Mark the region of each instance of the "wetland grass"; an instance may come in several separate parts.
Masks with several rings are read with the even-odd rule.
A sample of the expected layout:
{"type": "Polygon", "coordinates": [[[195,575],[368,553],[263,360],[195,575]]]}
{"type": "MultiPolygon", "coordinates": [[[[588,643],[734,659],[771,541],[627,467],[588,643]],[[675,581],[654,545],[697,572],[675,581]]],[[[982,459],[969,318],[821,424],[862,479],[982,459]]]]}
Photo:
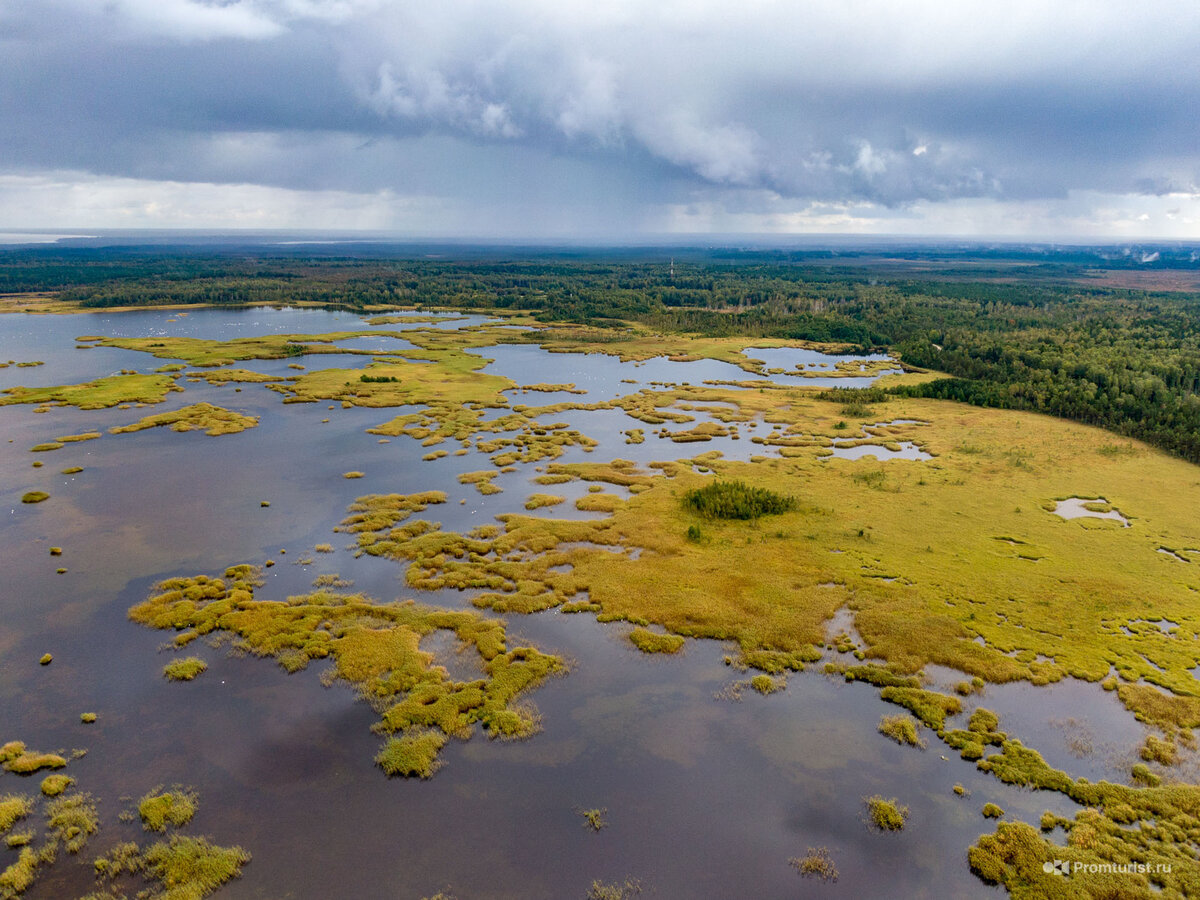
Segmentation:
{"type": "MultiPolygon", "coordinates": [[[[746,665],[800,667],[825,640],[825,624],[852,593],[861,656],[883,664],[844,669],[847,679],[866,680],[1000,780],[1060,791],[1102,810],[1100,823],[1080,819],[1077,835],[1100,834],[1106,845],[1129,848],[1129,840],[1109,831],[1108,807],[1129,806],[1154,853],[1168,853],[1158,822],[1189,833],[1187,786],[1098,789],[1043,770],[992,721],[976,720],[967,729],[946,731],[946,719],[962,711],[958,698],[925,689],[912,676],[928,664],[950,665],[975,681],[1050,683],[1069,676],[1099,682],[1115,666],[1121,679],[1110,682],[1124,706],[1169,734],[1200,725],[1200,707],[1190,670],[1196,660],[1186,641],[1141,623],[1166,615],[1184,635],[1200,631],[1200,611],[1182,566],[1166,562],[1159,546],[1188,547],[1200,494],[1191,467],[1133,442],[1115,454],[1099,430],[1025,413],[890,396],[817,398],[809,391],[762,385],[756,392],[692,387],[640,393],[608,405],[650,425],[693,420],[680,405],[719,401],[729,405],[728,422],[769,421],[776,432],[761,442],[777,447],[781,456],[742,463],[704,457],[717,479],[693,473],[693,461],[656,463],[660,475],[639,472],[632,464],[549,466],[549,478],[619,484],[638,492],[603,521],[571,522],[505,514],[496,532],[447,533],[426,520],[354,527],[361,551],[404,561],[410,587],[483,589],[476,603],[498,610],[531,611],[568,603],[580,592],[603,618],[736,642],[746,665]],[[855,418],[841,407],[856,401],[882,406],[880,417],[918,421],[928,461],[895,460],[867,470],[851,461],[823,464],[818,454],[855,418]],[[780,527],[760,530],[755,518],[706,517],[703,541],[687,540],[698,511],[681,497],[728,480],[804,501],[778,514],[780,527]],[[1130,529],[1069,524],[1040,511],[1048,497],[1102,497],[1134,518],[1130,529]]],[[[485,426],[485,410],[505,408],[504,379],[482,375],[464,348],[482,336],[419,336],[423,359],[371,367],[371,376],[400,377],[403,383],[349,383],[359,375],[308,373],[279,391],[295,401],[323,398],[367,406],[431,398],[431,411],[400,416],[375,431],[424,441],[475,440],[499,457],[533,452],[532,446],[489,443],[502,430],[508,442],[532,421],[525,412],[499,413],[504,426],[485,426]]],[[[301,628],[287,633],[296,646],[260,651],[289,665],[310,648],[301,628]]],[[[629,349],[584,329],[563,345],[629,349]]],[[[732,353],[731,344],[679,340],[681,351],[732,353]]],[[[998,870],[1009,887],[1032,875],[1002,859],[998,870]]],[[[913,439],[918,426],[899,424],[886,429],[889,444],[913,439]]],[[[1005,850],[982,841],[975,858],[1002,858],[1005,850]]],[[[640,335],[641,350],[663,350],[665,339],[640,335]]],[[[1025,839],[1000,823],[1009,845],[1025,839]]]]}
{"type": "Polygon", "coordinates": [[[630,900],[642,893],[642,887],[640,881],[636,879],[627,879],[623,882],[615,882],[609,883],[593,880],[586,895],[586,900],[630,900]]]}
{"type": "Polygon", "coordinates": [[[778,679],[766,674],[759,674],[752,677],[749,683],[751,688],[763,696],[768,695],[784,689],[786,684],[782,679],[778,679]]]}
{"type": "Polygon", "coordinates": [[[432,730],[416,730],[410,733],[390,738],[375,759],[376,763],[390,776],[430,778],[442,764],[438,756],[448,739],[444,733],[432,730]]]}
{"type": "Polygon", "coordinates": [[[27,797],[21,795],[7,794],[0,797],[0,834],[6,834],[11,830],[15,823],[29,815],[34,810],[34,801],[27,797]]]}
{"type": "Polygon", "coordinates": [[[566,501],[563,496],[535,493],[526,500],[524,507],[527,510],[535,510],[540,508],[558,505],[566,501]]]}
{"type": "Polygon", "coordinates": [[[80,852],[86,845],[90,836],[96,833],[100,824],[95,800],[90,794],[80,793],[58,795],[46,805],[46,821],[48,830],[72,855],[80,852]]]}
{"type": "Polygon", "coordinates": [[[41,753],[28,750],[23,742],[13,741],[0,746],[0,765],[6,771],[20,775],[30,775],[42,769],[57,769],[66,766],[67,761],[62,755],[51,753],[41,753]]]}
{"type": "Polygon", "coordinates": [[[789,864],[796,868],[801,876],[807,878],[815,878],[823,881],[836,882],[840,874],[827,848],[823,847],[815,848],[809,847],[805,856],[789,858],[789,864]]]}
{"type": "Polygon", "coordinates": [[[42,860],[30,847],[25,846],[21,848],[18,858],[0,873],[0,896],[6,899],[19,897],[34,883],[37,869],[42,860]]]}
{"type": "Polygon", "coordinates": [[[584,827],[598,832],[608,825],[606,818],[607,812],[607,808],[578,809],[579,815],[584,819],[583,823],[584,827]]]}
{"type": "Polygon", "coordinates": [[[191,656],[179,659],[167,664],[163,669],[163,674],[168,680],[177,681],[189,681],[193,680],[207,670],[207,663],[198,657],[191,656]]]}
{"type": "Polygon", "coordinates": [[[198,802],[196,792],[180,787],[165,791],[157,787],[140,798],[137,805],[138,814],[145,830],[155,832],[165,832],[168,827],[181,827],[191,821],[196,811],[198,802]]]}
{"type": "Polygon", "coordinates": [[[879,830],[884,831],[900,831],[905,825],[909,814],[908,807],[899,804],[895,797],[888,799],[878,795],[863,798],[866,806],[869,823],[879,830]]]}
{"type": "Polygon", "coordinates": [[[1164,766],[1170,766],[1178,762],[1178,748],[1173,740],[1164,740],[1149,734],[1139,750],[1139,754],[1143,760],[1156,762],[1164,766]]]}
{"type": "MultiPolygon", "coordinates": [[[[166,900],[199,900],[210,895],[231,880],[241,876],[242,868],[251,861],[251,854],[240,846],[223,847],[212,844],[204,837],[172,835],[169,839],[155,842],[144,849],[134,842],[120,843],[94,862],[97,878],[114,882],[121,877],[139,875],[149,881],[157,883],[158,890],[149,889],[138,892],[136,896],[166,900]]],[[[116,900],[127,895],[105,891],[89,896],[95,900],[116,900]]]]}
{"type": "Polygon", "coordinates": [[[206,402],[200,402],[180,409],[146,417],[129,425],[109,428],[111,434],[123,434],[136,432],[157,427],[169,427],[172,431],[183,432],[202,429],[207,435],[216,436],[240,433],[258,425],[259,417],[241,414],[206,402]]]}
{"type": "Polygon", "coordinates": [[[15,387],[0,391],[0,405],[19,404],[39,404],[43,406],[73,406],[83,410],[110,408],[123,403],[157,403],[163,401],[169,392],[184,390],[176,385],[172,376],[163,374],[140,375],[136,374],[123,374],[74,385],[62,385],[40,388],[15,387]]]}
{"type": "Polygon", "coordinates": [[[629,635],[629,639],[641,652],[650,653],[674,654],[684,647],[685,638],[679,635],[657,633],[641,627],[637,627],[629,635]]]}
{"type": "Polygon", "coordinates": [[[493,738],[522,738],[539,729],[537,712],[517,699],[547,676],[566,670],[562,660],[528,647],[507,647],[505,624],[473,613],[439,609],[409,602],[379,603],[362,595],[340,594],[325,590],[271,602],[254,600],[254,591],[263,584],[260,570],[246,565],[228,568],[223,577],[176,578],[160,583],[148,600],[130,610],[130,618],[146,626],[203,634],[219,631],[231,634],[239,647],[257,656],[272,657],[288,672],[300,671],[312,660],[329,659],[334,663],[328,677],[348,682],[381,712],[376,731],[391,736],[376,759],[387,774],[429,777],[437,768],[438,754],[450,736],[466,737],[477,722],[493,738]],[[419,647],[421,637],[440,630],[449,631],[479,654],[483,677],[467,682],[455,681],[419,647]]]}
{"type": "Polygon", "coordinates": [[[879,732],[899,744],[922,748],[926,746],[918,733],[918,722],[909,715],[886,715],[881,718],[878,728],[879,732]]]}
{"type": "Polygon", "coordinates": [[[72,777],[62,774],[52,774],[45,777],[41,782],[40,789],[43,795],[47,797],[55,797],[63,793],[76,782],[72,777]]]}
{"type": "Polygon", "coordinates": [[[21,502],[27,504],[37,504],[49,499],[50,494],[43,491],[31,491],[25,493],[21,498],[21,502]]]}

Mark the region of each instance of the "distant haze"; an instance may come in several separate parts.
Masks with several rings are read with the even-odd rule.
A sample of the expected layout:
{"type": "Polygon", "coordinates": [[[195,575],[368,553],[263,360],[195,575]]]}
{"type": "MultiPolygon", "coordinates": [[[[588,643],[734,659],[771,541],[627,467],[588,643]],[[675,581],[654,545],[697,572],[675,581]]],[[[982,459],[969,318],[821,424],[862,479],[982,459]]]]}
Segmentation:
{"type": "Polygon", "coordinates": [[[407,237],[630,241],[645,236],[749,233],[1195,239],[1200,236],[1200,4],[1013,0],[1008,3],[760,0],[675,2],[503,0],[420,3],[368,0],[0,0],[0,230],[217,229],[362,231],[407,237]]]}

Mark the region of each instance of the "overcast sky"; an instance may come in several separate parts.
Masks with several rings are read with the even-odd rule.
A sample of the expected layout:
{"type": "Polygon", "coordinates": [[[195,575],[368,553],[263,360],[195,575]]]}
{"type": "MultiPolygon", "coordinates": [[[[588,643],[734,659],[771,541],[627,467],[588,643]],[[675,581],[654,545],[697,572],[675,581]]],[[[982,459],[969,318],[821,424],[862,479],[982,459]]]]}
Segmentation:
{"type": "Polygon", "coordinates": [[[431,237],[621,239],[663,233],[863,233],[1043,237],[1200,238],[1200,2],[1091,0],[948,0],[720,0],[432,0],[0,0],[0,228],[142,228],[361,229],[431,237]]]}

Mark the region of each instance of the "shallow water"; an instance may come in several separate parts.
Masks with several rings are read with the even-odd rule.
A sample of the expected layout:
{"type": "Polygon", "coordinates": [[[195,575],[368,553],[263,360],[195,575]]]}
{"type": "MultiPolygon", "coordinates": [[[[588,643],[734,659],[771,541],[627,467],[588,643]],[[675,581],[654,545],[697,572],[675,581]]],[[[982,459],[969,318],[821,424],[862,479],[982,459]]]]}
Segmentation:
{"type": "Polygon", "coordinates": [[[1053,512],[1064,519],[1089,518],[1109,519],[1119,521],[1125,528],[1130,526],[1129,520],[1116,509],[1100,512],[1087,509],[1085,504],[1092,503],[1105,503],[1104,498],[1082,498],[1074,497],[1058,501],[1053,512]]]}
{"type": "MultiPolygon", "coordinates": [[[[250,849],[255,859],[218,898],[422,897],[447,888],[461,899],[582,897],[593,879],[640,878],[649,896],[689,898],[825,896],[905,897],[994,896],[966,867],[966,848],[989,827],[978,811],[989,800],[1028,822],[1047,809],[1074,815],[1065,797],[1004,786],[925,735],[928,750],[900,747],[876,733],[879,716],[898,712],[872,688],[809,672],[791,676],[786,690],[765,698],[747,689],[740,702],[716,697],[747,676],[722,663],[731,647],[691,640],[677,657],[656,657],[636,652],[624,637],[630,627],[555,611],[509,618],[510,644],[526,641],[571,659],[571,672],[532,692],[545,730],[526,742],[452,741],[443,753],[447,766],[430,781],[388,780],[372,762],[381,740],[369,731],[377,716],[345,686],[321,687],[319,664],[290,677],[273,663],[195,644],[210,670],[191,684],[169,684],[160,675],[168,634],[131,624],[125,614],[161,577],[219,572],[232,563],[273,561],[260,597],[279,598],[306,591],[319,574],[337,574],[380,601],[412,596],[396,563],[351,553],[349,536],[332,532],[355,497],[372,492],[446,491],[449,500],[423,516],[461,531],[522,508],[531,493],[558,494],[568,501],[534,514],[594,518],[573,508],[586,484],[535,485],[535,464],[495,478],[503,493],[483,497],[456,475],[488,466],[477,451],[423,463],[424,447],[402,436],[383,443],[365,430],[405,410],[288,403],[259,384],[215,386],[182,382],[187,390],[147,409],[33,412],[29,406],[1,407],[0,473],[11,503],[0,521],[6,564],[0,607],[0,740],[19,739],[38,749],[89,749],[68,771],[99,798],[104,825],[80,863],[66,858],[27,897],[71,897],[92,888],[87,861],[119,840],[137,839],[137,828],[116,823],[122,796],[137,797],[159,784],[185,783],[198,789],[202,807],[189,831],[250,849]],[[160,429],[102,438],[35,455],[27,448],[56,435],[107,427],[203,400],[262,417],[258,428],[219,438],[160,429]],[[910,824],[899,834],[875,834],[863,823],[863,796],[896,796],[911,809],[910,824]],[[802,880],[786,861],[815,846],[827,846],[841,873],[836,885],[802,880]],[[608,828],[592,834],[576,810],[607,807],[608,828]],[[52,500],[32,507],[15,501],[31,488],[47,490],[52,500]],[[82,711],[99,712],[96,726],[79,725],[82,711]],[[950,792],[956,782],[972,791],[966,800],[950,792]]],[[[0,359],[45,359],[42,368],[0,370],[0,385],[72,383],[128,367],[147,372],[167,361],[124,350],[74,350],[75,335],[169,333],[213,337],[358,329],[362,321],[346,312],[251,309],[0,318],[0,359]]],[[[1097,685],[989,686],[978,702],[1000,713],[1002,726],[1072,773],[1114,778],[1143,731],[1097,685]],[[1116,742],[1079,758],[1083,728],[1116,742]]],[[[656,381],[751,380],[749,373],[715,362],[622,364],[611,356],[546,353],[528,345],[477,350],[517,383],[575,383],[589,392],[580,402],[612,399],[656,381]]],[[[618,410],[554,414],[601,443],[593,453],[569,447],[562,461],[674,459],[715,450],[742,459],[764,451],[747,437],[676,446],[618,410]],[[623,443],[631,427],[646,431],[645,444],[623,443]]],[[[301,357],[307,370],[369,363],[369,356],[301,357]]],[[[470,593],[439,590],[418,600],[469,609],[470,593]]],[[[251,361],[237,367],[287,375],[287,361],[251,361]]],[[[453,642],[439,637],[427,647],[456,664],[453,642]]],[[[530,406],[557,401],[554,395],[513,395],[530,406]]],[[[5,774],[0,791],[30,786],[5,774]]]]}
{"type": "Polygon", "coordinates": [[[922,460],[933,459],[932,455],[922,450],[912,441],[899,442],[899,450],[892,450],[882,445],[867,444],[851,446],[834,446],[829,455],[822,458],[859,459],[870,456],[880,460],[902,459],[911,460],[922,460]]]}

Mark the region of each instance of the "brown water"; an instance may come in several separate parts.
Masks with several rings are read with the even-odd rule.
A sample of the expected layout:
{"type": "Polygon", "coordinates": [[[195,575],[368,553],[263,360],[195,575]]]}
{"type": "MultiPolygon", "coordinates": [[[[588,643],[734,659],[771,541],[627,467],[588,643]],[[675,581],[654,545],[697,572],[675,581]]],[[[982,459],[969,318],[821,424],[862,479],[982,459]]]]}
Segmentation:
{"type": "MultiPolygon", "coordinates": [[[[161,676],[165,634],[128,623],[126,612],[162,577],[218,572],[232,563],[275,559],[260,597],[277,598],[308,590],[317,574],[336,572],[381,601],[410,595],[394,562],[352,555],[332,529],[356,495],[445,489],[450,501],[432,512],[447,529],[461,530],[521,508],[537,474],[530,465],[496,478],[504,493],[483,497],[455,476],[485,466],[477,454],[422,463],[423,447],[403,437],[384,444],[364,431],[395,412],[284,403],[260,385],[188,385],[152,412],[205,400],[263,417],[259,428],[220,438],[158,430],[89,441],[35,456],[27,448],[50,437],[131,422],[148,411],[1,408],[0,472],[9,502],[0,525],[5,563],[0,599],[0,740],[19,739],[40,750],[88,748],[67,770],[99,798],[104,825],[80,861],[65,858],[27,896],[33,899],[77,896],[91,889],[90,858],[120,840],[137,839],[137,827],[116,823],[122,800],[175,781],[196,787],[202,803],[189,832],[244,846],[255,856],[241,879],[218,892],[224,898],[423,897],[447,888],[459,898],[582,898],[592,880],[640,879],[647,896],[689,898],[836,896],[970,897],[996,894],[967,871],[966,848],[988,827],[978,810],[988,800],[1029,822],[1047,808],[1073,816],[1073,804],[1058,795],[1006,787],[929,739],[929,750],[903,749],[875,732],[881,714],[898,712],[869,687],[803,672],[770,698],[746,690],[741,701],[716,699],[740,675],[721,663],[729,647],[694,640],[675,658],[641,655],[623,638],[628,628],[554,611],[508,620],[512,636],[571,659],[571,672],[533,692],[545,730],[526,742],[452,741],[443,753],[447,766],[429,781],[388,780],[372,762],[381,740],[369,731],[377,716],[345,686],[321,687],[318,667],[289,677],[273,663],[199,645],[210,670],[192,684],[167,683],[161,676]],[[863,823],[863,796],[896,796],[912,810],[909,825],[897,835],[872,832],[863,823]],[[786,861],[812,846],[827,846],[842,875],[836,885],[802,880],[786,861]],[[578,808],[607,807],[608,828],[585,830],[578,808]],[[29,489],[46,489],[53,498],[34,507],[16,502],[29,489]],[[82,711],[99,712],[98,725],[79,725],[82,711]],[[955,782],[973,792],[967,800],[952,795],[955,782]],[[75,477],[57,474],[71,464],[86,467],[75,477]],[[338,548],[332,555],[311,552],[326,541],[338,548]],[[340,476],[351,468],[367,474],[354,482],[340,476]]],[[[77,382],[129,367],[148,372],[164,362],[124,350],[73,350],[77,334],[182,334],[224,338],[264,332],[321,332],[359,326],[347,313],[260,310],[200,311],[167,325],[168,312],[52,317],[0,316],[0,359],[43,359],[45,367],[0,370],[0,386],[77,382]]],[[[1061,703],[1063,688],[990,687],[981,702],[1001,713],[1001,724],[1072,772],[1115,779],[1117,766],[1061,753],[1069,728],[1106,734],[1105,759],[1125,759],[1143,731],[1095,685],[1080,685],[1061,703]]],[[[746,380],[747,374],[720,362],[623,365],[608,357],[548,354],[527,346],[480,351],[515,381],[578,382],[594,401],[640,388],[619,379],[746,380]]],[[[602,442],[592,455],[573,447],[564,461],[624,457],[642,462],[715,449],[742,459],[762,448],[725,439],[683,449],[648,435],[645,445],[625,445],[621,430],[641,426],[618,411],[555,415],[602,442]]],[[[470,595],[450,591],[421,596],[427,602],[468,608],[470,595]]],[[[309,357],[305,366],[366,365],[368,357],[309,357]]],[[[246,363],[259,371],[286,371],[285,360],[246,363]]],[[[4,774],[0,792],[31,785],[4,774]]]]}

